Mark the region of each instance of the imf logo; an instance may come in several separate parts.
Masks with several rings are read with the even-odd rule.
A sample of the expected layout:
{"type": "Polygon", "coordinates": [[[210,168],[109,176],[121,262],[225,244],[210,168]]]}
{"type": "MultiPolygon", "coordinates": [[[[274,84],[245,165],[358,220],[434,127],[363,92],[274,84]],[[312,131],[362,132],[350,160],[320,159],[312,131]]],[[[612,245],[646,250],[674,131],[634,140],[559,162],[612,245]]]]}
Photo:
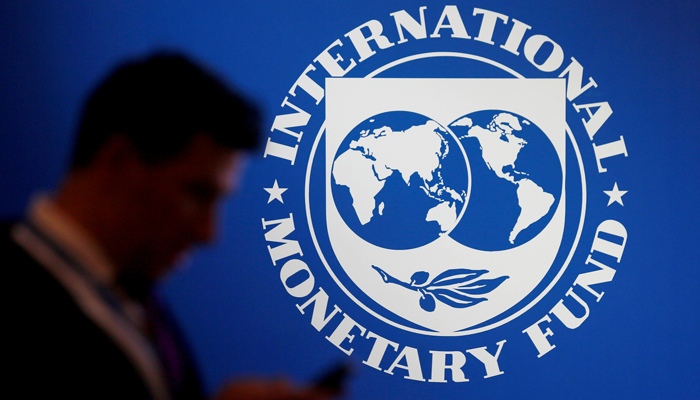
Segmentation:
{"type": "Polygon", "coordinates": [[[597,85],[593,78],[584,79],[584,67],[572,56],[566,64],[563,49],[547,36],[533,32],[529,25],[500,13],[476,8],[469,12],[476,20],[466,22],[457,6],[446,6],[440,10],[396,11],[384,20],[369,20],[331,43],[297,79],[282,102],[283,112],[275,117],[265,151],[271,181],[264,187],[270,214],[261,219],[267,249],[286,291],[295,299],[296,307],[326,339],[346,354],[359,354],[364,364],[393,376],[400,369],[406,379],[447,383],[447,370],[453,382],[466,382],[470,373],[490,378],[504,373],[499,361],[508,357],[507,344],[530,347],[537,359],[555,348],[554,331],[577,328],[590,316],[591,306],[604,296],[596,285],[611,282],[627,242],[627,230],[609,214],[622,205],[623,192],[606,168],[627,156],[624,138],[603,128],[613,109],[602,98],[588,103],[578,100],[583,93],[594,95],[597,85]]]}

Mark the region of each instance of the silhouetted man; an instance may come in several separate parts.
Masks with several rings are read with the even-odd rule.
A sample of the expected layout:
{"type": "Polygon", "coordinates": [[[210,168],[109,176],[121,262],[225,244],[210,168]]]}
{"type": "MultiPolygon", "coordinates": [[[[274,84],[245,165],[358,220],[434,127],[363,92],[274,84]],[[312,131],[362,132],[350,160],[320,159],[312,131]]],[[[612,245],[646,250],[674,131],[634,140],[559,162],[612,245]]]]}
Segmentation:
{"type": "MultiPolygon", "coordinates": [[[[8,227],[1,247],[9,275],[5,277],[6,290],[17,294],[10,305],[9,346],[19,352],[10,358],[10,385],[16,385],[22,397],[112,398],[145,399],[197,398],[202,394],[190,359],[166,313],[148,296],[152,284],[195,244],[208,242],[215,236],[217,207],[224,196],[235,189],[243,152],[256,146],[258,135],[257,111],[210,74],[183,57],[174,55],[158,55],[119,67],[92,93],[83,112],[71,168],[54,196],[37,196],[29,207],[26,220],[8,227]]],[[[314,393],[294,390],[280,382],[248,381],[235,384],[223,392],[231,398],[311,398],[314,393]]]]}

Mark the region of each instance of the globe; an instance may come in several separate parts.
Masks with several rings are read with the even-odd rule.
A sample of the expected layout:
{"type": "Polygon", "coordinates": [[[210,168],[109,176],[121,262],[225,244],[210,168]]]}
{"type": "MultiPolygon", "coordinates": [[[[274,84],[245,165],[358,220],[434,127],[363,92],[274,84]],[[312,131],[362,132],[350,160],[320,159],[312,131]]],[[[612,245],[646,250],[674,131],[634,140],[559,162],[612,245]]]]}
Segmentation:
{"type": "Polygon", "coordinates": [[[408,249],[423,246],[450,232],[457,224],[466,204],[469,190],[469,165],[462,148],[455,136],[437,122],[421,114],[405,111],[393,111],[376,115],[361,122],[346,135],[335,155],[331,173],[331,191],[335,206],[343,220],[354,233],[364,240],[379,247],[391,249],[408,249]]]}
{"type": "Polygon", "coordinates": [[[450,237],[468,247],[488,251],[504,250],[524,244],[539,234],[550,221],[559,203],[562,191],[562,173],[561,162],[553,145],[544,132],[532,122],[515,113],[501,110],[484,110],[464,115],[448,125],[459,139],[470,161],[472,176],[472,189],[468,205],[458,226],[450,232],[450,237]]]}

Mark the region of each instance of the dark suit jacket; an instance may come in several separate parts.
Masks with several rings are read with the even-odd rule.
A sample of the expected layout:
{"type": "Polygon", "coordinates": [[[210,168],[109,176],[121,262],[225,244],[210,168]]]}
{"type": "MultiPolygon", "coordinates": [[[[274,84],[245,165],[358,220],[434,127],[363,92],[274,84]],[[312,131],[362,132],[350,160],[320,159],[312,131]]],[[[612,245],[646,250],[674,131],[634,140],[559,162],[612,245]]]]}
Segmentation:
{"type": "MultiPolygon", "coordinates": [[[[12,223],[5,223],[1,225],[0,252],[4,265],[3,292],[9,297],[5,304],[9,315],[3,325],[10,338],[5,342],[10,372],[7,383],[18,391],[18,398],[48,398],[65,397],[71,399],[152,399],[151,394],[132,363],[113,340],[98,326],[83,313],[60,283],[20,246],[8,236],[12,223]]],[[[199,386],[189,381],[185,390],[174,398],[199,398],[199,386]]],[[[194,374],[190,371],[188,379],[193,380],[194,374]]]]}

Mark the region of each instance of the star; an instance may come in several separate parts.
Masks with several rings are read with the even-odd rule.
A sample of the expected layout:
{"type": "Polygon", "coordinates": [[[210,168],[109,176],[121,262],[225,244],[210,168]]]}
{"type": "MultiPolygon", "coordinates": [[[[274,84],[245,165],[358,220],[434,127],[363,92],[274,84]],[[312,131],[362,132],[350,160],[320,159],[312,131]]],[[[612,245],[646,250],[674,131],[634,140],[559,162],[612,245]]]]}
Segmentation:
{"type": "Polygon", "coordinates": [[[609,196],[609,200],[607,205],[609,206],[614,202],[616,202],[623,206],[624,206],[622,199],[622,196],[626,194],[628,192],[626,191],[622,191],[618,189],[618,185],[615,182],[614,187],[611,191],[604,191],[605,194],[609,196]]]}
{"type": "Polygon", "coordinates": [[[269,193],[269,198],[267,202],[268,204],[274,200],[278,200],[279,202],[283,204],[282,193],[289,189],[285,188],[279,188],[277,180],[275,180],[272,188],[265,188],[263,189],[269,193]]]}

